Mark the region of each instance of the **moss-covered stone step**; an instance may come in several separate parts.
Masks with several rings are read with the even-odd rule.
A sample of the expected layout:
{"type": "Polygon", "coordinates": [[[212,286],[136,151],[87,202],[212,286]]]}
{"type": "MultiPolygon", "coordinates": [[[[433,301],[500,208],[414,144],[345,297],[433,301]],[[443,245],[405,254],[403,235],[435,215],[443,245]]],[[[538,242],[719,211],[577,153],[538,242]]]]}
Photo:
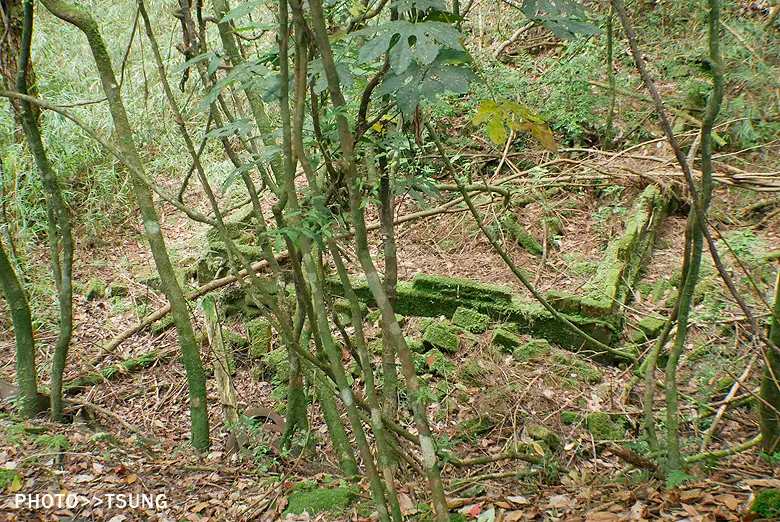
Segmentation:
{"type": "MultiPolygon", "coordinates": [[[[463,279],[418,274],[412,282],[398,282],[395,311],[405,316],[424,317],[452,317],[458,308],[465,307],[485,315],[494,321],[513,323],[514,333],[518,335],[527,334],[544,339],[563,348],[574,350],[591,347],[585,343],[579,335],[568,330],[565,325],[537,302],[516,295],[506,300],[508,289],[475,283],[471,286],[465,285],[463,279]],[[476,291],[483,286],[492,288],[494,293],[476,291]],[[465,297],[478,295],[482,299],[465,297]],[[439,286],[433,286],[435,280],[439,286]],[[460,290],[469,287],[465,292],[460,290]]],[[[610,344],[618,340],[617,329],[607,321],[576,314],[562,314],[571,322],[596,339],[606,344],[610,344]]],[[[365,281],[355,278],[350,282],[358,297],[369,306],[375,306],[373,297],[365,281]]],[[[326,288],[332,295],[343,296],[343,289],[338,278],[327,278],[326,288]]]]}
{"type": "Polygon", "coordinates": [[[516,217],[513,213],[509,213],[502,221],[503,228],[507,235],[514,239],[518,244],[530,253],[534,255],[542,255],[543,251],[542,244],[532,235],[518,222],[516,217]]]}
{"type": "Polygon", "coordinates": [[[412,285],[414,289],[430,292],[435,292],[451,297],[484,301],[510,302],[512,298],[512,290],[506,287],[496,285],[479,283],[466,279],[435,275],[424,274],[420,273],[415,275],[412,280],[412,285]]]}
{"type": "Polygon", "coordinates": [[[669,199],[654,186],[650,185],[635,200],[625,226],[624,235],[610,243],[593,279],[586,288],[589,293],[589,299],[581,301],[582,313],[594,317],[612,317],[615,325],[619,327],[622,323],[622,316],[618,313],[622,305],[626,303],[631,289],[636,283],[655,241],[656,231],[666,213],[669,199]]]}

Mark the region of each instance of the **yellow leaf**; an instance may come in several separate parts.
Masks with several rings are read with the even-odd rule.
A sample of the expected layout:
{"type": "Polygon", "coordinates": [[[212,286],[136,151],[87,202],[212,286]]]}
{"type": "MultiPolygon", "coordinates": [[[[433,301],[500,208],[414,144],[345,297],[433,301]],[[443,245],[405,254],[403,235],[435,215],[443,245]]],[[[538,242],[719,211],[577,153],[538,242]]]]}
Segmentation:
{"type": "Polygon", "coordinates": [[[21,490],[22,486],[21,478],[20,475],[16,474],[13,479],[9,487],[11,492],[17,492],[21,490]]]}
{"type": "Polygon", "coordinates": [[[557,144],[550,128],[546,125],[535,125],[531,127],[531,131],[534,136],[541,144],[545,148],[549,151],[553,152],[557,152],[557,144]]]}
{"type": "Polygon", "coordinates": [[[533,448],[536,453],[541,456],[544,456],[544,450],[539,443],[535,442],[531,444],[533,448]]]}
{"type": "Polygon", "coordinates": [[[491,100],[481,100],[480,105],[477,111],[477,114],[473,117],[472,121],[476,126],[490,119],[495,116],[496,111],[500,106],[491,100]]]}
{"type": "Polygon", "coordinates": [[[489,122],[487,126],[487,130],[488,136],[492,142],[498,145],[503,145],[506,141],[508,137],[504,122],[500,115],[496,114],[489,122]]]}

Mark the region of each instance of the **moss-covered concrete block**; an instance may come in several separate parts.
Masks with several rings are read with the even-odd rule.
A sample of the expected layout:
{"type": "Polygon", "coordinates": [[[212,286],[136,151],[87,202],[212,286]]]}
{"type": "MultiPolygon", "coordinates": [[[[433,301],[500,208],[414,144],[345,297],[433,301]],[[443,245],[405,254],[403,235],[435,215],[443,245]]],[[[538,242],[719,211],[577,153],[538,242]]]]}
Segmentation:
{"type": "Polygon", "coordinates": [[[262,357],[270,351],[272,343],[272,329],[271,324],[266,321],[260,319],[251,321],[246,324],[246,328],[250,343],[250,357],[257,359],[262,357]]]}
{"type": "Polygon", "coordinates": [[[301,514],[305,512],[311,515],[327,512],[336,515],[341,513],[351,505],[358,497],[351,489],[342,486],[332,489],[318,488],[307,490],[295,491],[288,496],[288,502],[287,507],[283,514],[283,518],[288,514],[301,514]]]}
{"type": "Polygon", "coordinates": [[[153,334],[157,334],[161,333],[170,328],[174,326],[174,322],[172,314],[168,314],[160,320],[152,324],[150,328],[153,334]]]}
{"type": "MultiPolygon", "coordinates": [[[[415,287],[414,283],[398,282],[398,298],[395,305],[396,311],[406,316],[433,318],[444,316],[451,317],[459,307],[466,307],[489,316],[492,321],[512,323],[518,334],[528,334],[538,338],[543,338],[560,347],[575,350],[595,348],[584,342],[579,335],[568,330],[561,322],[537,302],[517,296],[513,297],[508,301],[503,298],[507,296],[503,292],[493,295],[494,300],[480,300],[454,296],[453,287],[446,293],[425,290],[415,287]]],[[[613,317],[603,319],[573,314],[563,314],[567,319],[591,336],[606,344],[612,344],[619,338],[616,327],[612,322],[613,317]]],[[[361,300],[370,306],[376,306],[365,283],[356,278],[352,283],[361,300]]],[[[325,282],[329,292],[334,295],[342,295],[343,290],[340,283],[327,278],[325,282]]],[[[615,362],[614,356],[603,356],[604,362],[615,362]]],[[[466,294],[471,294],[472,287],[466,294]]]]}
{"type": "Polygon", "coordinates": [[[286,349],[282,347],[270,351],[262,357],[263,364],[272,376],[272,382],[275,384],[284,384],[288,382],[290,373],[289,367],[288,354],[286,349]]]}
{"type": "Polygon", "coordinates": [[[650,298],[653,303],[659,303],[663,301],[665,297],[667,291],[673,287],[666,278],[659,278],[653,286],[650,296],[650,298]]]}
{"type": "Polygon", "coordinates": [[[92,278],[87,284],[85,296],[88,301],[104,298],[106,291],[106,283],[100,279],[92,278]]]}
{"type": "Polygon", "coordinates": [[[549,448],[553,451],[557,450],[560,446],[560,438],[551,430],[545,426],[534,423],[528,423],[524,425],[525,431],[528,436],[537,441],[545,442],[549,448]]]}
{"type": "Polygon", "coordinates": [[[467,418],[459,423],[455,426],[455,433],[457,437],[473,437],[475,438],[492,430],[495,424],[494,420],[488,415],[479,415],[481,416],[467,418]]]}
{"type": "Polygon", "coordinates": [[[490,318],[486,315],[469,308],[463,307],[459,307],[452,316],[452,323],[472,333],[478,334],[486,331],[490,323],[490,318]]]}
{"type": "Polygon", "coordinates": [[[665,320],[650,316],[644,318],[637,323],[636,327],[631,329],[630,336],[631,341],[637,344],[641,344],[657,338],[661,333],[665,325],[665,320]]]}
{"type": "Polygon", "coordinates": [[[640,330],[644,332],[648,339],[656,339],[661,333],[666,324],[665,320],[656,317],[648,316],[640,320],[637,326],[640,330]]]}
{"type": "Polygon", "coordinates": [[[413,288],[429,292],[433,292],[452,297],[485,301],[500,301],[507,302],[511,301],[512,295],[511,289],[497,285],[478,283],[467,279],[455,278],[443,276],[424,274],[416,274],[412,280],[413,288]]]}
{"type": "Polygon", "coordinates": [[[506,234],[515,240],[522,247],[530,253],[534,255],[542,255],[543,249],[541,243],[522,226],[518,222],[514,214],[509,213],[502,221],[503,228],[506,234]]]}
{"type": "Polygon", "coordinates": [[[501,348],[505,351],[510,352],[522,344],[522,339],[517,335],[503,326],[496,329],[493,333],[491,343],[501,348]]]}
{"type": "Polygon", "coordinates": [[[563,313],[575,314],[579,314],[581,310],[580,307],[580,298],[572,293],[551,290],[547,292],[546,299],[551,306],[556,310],[563,313]]]}
{"type": "Polygon", "coordinates": [[[614,304],[613,301],[608,301],[604,299],[599,299],[592,297],[585,297],[580,300],[582,314],[589,317],[602,319],[609,318],[613,315],[613,308],[614,304]]]}
{"type": "Polygon", "coordinates": [[[438,323],[432,323],[425,331],[422,338],[422,342],[436,348],[448,353],[453,354],[458,352],[460,348],[460,339],[455,329],[444,324],[438,323]]]}
{"type": "Polygon", "coordinates": [[[222,333],[223,342],[234,350],[249,347],[249,342],[246,336],[237,333],[229,329],[223,328],[221,333],[222,333]]]}
{"type": "Polygon", "coordinates": [[[535,339],[531,341],[515,348],[512,354],[515,361],[521,362],[548,356],[551,352],[551,344],[545,339],[535,339]]]}
{"type": "MultiPolygon", "coordinates": [[[[381,314],[381,310],[373,310],[365,315],[365,318],[368,323],[381,327],[382,323],[381,314]]],[[[395,318],[400,326],[404,326],[405,322],[405,317],[399,313],[395,313],[395,318]]]]}
{"type": "Polygon", "coordinates": [[[616,422],[612,421],[607,413],[601,412],[587,414],[586,421],[587,428],[595,440],[619,440],[625,438],[626,433],[626,429],[623,422],[616,422]]]}

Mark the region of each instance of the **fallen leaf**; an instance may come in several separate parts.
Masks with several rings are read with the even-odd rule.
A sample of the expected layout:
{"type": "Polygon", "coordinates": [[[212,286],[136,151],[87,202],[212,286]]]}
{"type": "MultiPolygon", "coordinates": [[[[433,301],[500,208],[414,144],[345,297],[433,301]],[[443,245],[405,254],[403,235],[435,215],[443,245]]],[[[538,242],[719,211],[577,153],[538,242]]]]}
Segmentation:
{"type": "Polygon", "coordinates": [[[689,516],[694,517],[699,517],[700,515],[697,509],[693,506],[686,504],[682,504],[682,508],[687,512],[689,516]]]}
{"type": "Polygon", "coordinates": [[[511,496],[507,496],[506,499],[513,503],[517,505],[530,505],[531,503],[527,498],[521,495],[513,495],[511,496]]]}
{"type": "Polygon", "coordinates": [[[634,521],[638,521],[643,520],[648,517],[645,516],[647,510],[645,505],[641,501],[636,501],[632,507],[630,511],[629,516],[630,520],[634,521]]]}
{"type": "Polygon", "coordinates": [[[519,510],[514,510],[516,511],[510,511],[505,514],[504,518],[504,522],[516,522],[523,518],[523,511],[519,510]]]}
{"type": "Polygon", "coordinates": [[[409,495],[403,493],[398,494],[399,505],[401,510],[403,514],[407,514],[414,509],[414,504],[409,495]]]}
{"type": "Polygon", "coordinates": [[[687,502],[700,499],[702,495],[702,489],[693,489],[691,490],[685,490],[680,493],[680,498],[682,501],[687,502]]]}
{"type": "Polygon", "coordinates": [[[780,479],[770,478],[772,479],[745,479],[743,482],[749,486],[754,487],[758,486],[761,487],[776,488],[780,488],[780,479]]]}
{"type": "Polygon", "coordinates": [[[739,506],[740,506],[741,502],[737,498],[730,494],[723,494],[715,497],[715,499],[717,502],[722,504],[732,511],[736,511],[739,506]]]}
{"type": "Polygon", "coordinates": [[[563,509],[568,507],[571,505],[571,501],[567,495],[556,495],[551,497],[548,504],[548,508],[563,509]]]}
{"type": "Polygon", "coordinates": [[[620,516],[614,513],[606,512],[591,512],[586,515],[586,522],[618,522],[622,519],[620,516]]]}

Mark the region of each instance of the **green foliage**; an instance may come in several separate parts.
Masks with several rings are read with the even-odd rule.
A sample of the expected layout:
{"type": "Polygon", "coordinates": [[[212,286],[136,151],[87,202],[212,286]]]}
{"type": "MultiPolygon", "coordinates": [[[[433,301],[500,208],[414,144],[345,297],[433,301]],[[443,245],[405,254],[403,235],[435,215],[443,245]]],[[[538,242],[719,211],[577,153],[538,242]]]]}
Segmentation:
{"type": "Polygon", "coordinates": [[[680,470],[670,470],[666,476],[666,487],[669,489],[677,488],[679,486],[685,483],[696,479],[696,477],[684,472],[680,470]]]}
{"type": "MultiPolygon", "coordinates": [[[[392,94],[402,112],[411,117],[423,98],[435,101],[437,95],[447,92],[466,93],[475,76],[468,66],[471,59],[465,51],[461,42],[462,34],[450,23],[435,21],[413,22],[406,20],[392,20],[352,33],[352,37],[367,37],[358,52],[358,64],[373,64],[387,52],[390,68],[376,92],[377,97],[392,94]]],[[[427,1],[424,6],[433,7],[438,3],[427,1]]],[[[404,7],[409,7],[412,2],[404,2],[404,7]]]]}
{"type": "Polygon", "coordinates": [[[777,520],[780,516],[780,489],[768,489],[759,493],[756,497],[750,509],[750,513],[754,513],[760,517],[759,519],[772,520],[777,520]]]}
{"type": "Polygon", "coordinates": [[[70,442],[66,436],[62,434],[44,434],[35,438],[33,442],[35,445],[44,447],[56,451],[67,450],[71,448],[70,442]]]}
{"type": "Polygon", "coordinates": [[[591,35],[600,33],[600,29],[587,21],[586,6],[574,0],[523,0],[521,9],[528,19],[533,20],[551,31],[560,38],[574,38],[578,35],[591,35]]]}
{"type": "Polygon", "coordinates": [[[20,489],[21,485],[21,475],[16,471],[4,468],[0,468],[0,491],[4,491],[8,487],[10,486],[10,488],[16,490],[20,489]]]}

